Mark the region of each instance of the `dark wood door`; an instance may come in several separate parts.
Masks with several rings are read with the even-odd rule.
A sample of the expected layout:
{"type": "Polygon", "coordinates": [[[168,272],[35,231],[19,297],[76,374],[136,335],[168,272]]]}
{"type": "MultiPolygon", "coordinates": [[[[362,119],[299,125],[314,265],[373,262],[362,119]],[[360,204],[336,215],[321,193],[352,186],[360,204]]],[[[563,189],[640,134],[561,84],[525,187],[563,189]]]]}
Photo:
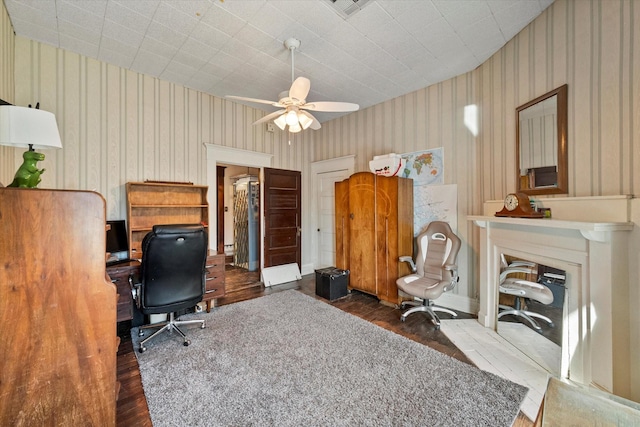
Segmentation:
{"type": "Polygon", "coordinates": [[[217,240],[216,249],[218,254],[224,254],[224,235],[225,223],[224,219],[225,209],[224,205],[225,201],[224,180],[226,167],[222,166],[217,166],[216,170],[217,192],[217,240]]]}
{"type": "Polygon", "coordinates": [[[267,267],[295,263],[301,268],[301,173],[298,171],[264,168],[264,217],[265,221],[264,252],[264,266],[267,267]]]}

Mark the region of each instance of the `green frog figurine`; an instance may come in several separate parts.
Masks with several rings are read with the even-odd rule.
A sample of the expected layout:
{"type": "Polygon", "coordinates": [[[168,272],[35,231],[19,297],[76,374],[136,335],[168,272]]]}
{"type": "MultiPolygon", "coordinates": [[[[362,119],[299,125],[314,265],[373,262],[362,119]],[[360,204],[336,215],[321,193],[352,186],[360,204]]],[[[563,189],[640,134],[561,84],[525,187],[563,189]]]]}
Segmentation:
{"type": "Polygon", "coordinates": [[[44,160],[45,155],[34,151],[27,151],[23,153],[23,163],[16,173],[13,182],[7,186],[10,187],[36,188],[41,180],[40,176],[46,169],[37,169],[37,162],[44,160]]]}

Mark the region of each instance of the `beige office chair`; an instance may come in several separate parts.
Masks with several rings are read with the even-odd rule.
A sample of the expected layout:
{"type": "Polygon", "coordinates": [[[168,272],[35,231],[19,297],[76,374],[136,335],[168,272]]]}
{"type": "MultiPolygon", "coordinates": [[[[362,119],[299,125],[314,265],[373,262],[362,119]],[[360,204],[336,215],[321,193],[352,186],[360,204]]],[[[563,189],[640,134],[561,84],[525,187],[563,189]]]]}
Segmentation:
{"type": "Polygon", "coordinates": [[[522,307],[522,298],[534,300],[546,305],[553,303],[554,298],[551,290],[545,285],[518,277],[509,277],[517,273],[536,274],[536,264],[531,262],[518,260],[508,263],[503,253],[501,254],[501,267],[499,291],[502,293],[514,296],[514,305],[511,306],[499,304],[499,309],[498,320],[505,316],[510,315],[516,316],[525,320],[531,325],[534,330],[541,332],[541,327],[534,318],[545,321],[550,327],[554,327],[554,324],[550,318],[539,313],[527,310],[522,307]]]}
{"type": "Polygon", "coordinates": [[[409,305],[415,306],[402,314],[401,319],[403,323],[409,315],[416,312],[426,312],[438,330],[440,327],[440,320],[435,311],[447,312],[454,318],[458,315],[451,310],[433,305],[432,300],[437,299],[444,292],[452,290],[458,281],[456,259],[462,242],[452,231],[447,222],[435,221],[429,224],[426,230],[416,238],[418,253],[415,261],[409,256],[402,256],[398,260],[410,263],[413,274],[402,277],[397,280],[397,284],[400,296],[404,297],[419,298],[423,302],[413,301],[404,301],[401,305],[402,309],[409,305]]]}

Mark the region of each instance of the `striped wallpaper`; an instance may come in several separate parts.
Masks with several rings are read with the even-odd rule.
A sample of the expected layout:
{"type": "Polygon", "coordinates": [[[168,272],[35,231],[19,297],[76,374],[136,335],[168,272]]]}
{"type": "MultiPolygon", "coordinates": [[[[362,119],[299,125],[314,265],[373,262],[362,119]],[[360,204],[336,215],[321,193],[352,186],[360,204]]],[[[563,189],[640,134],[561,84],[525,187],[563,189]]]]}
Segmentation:
{"type": "MultiPolygon", "coordinates": [[[[289,145],[286,135],[250,125],[264,112],[16,36],[15,100],[19,105],[40,101],[42,108],[57,113],[64,149],[48,155],[42,187],[95,189],[107,197],[107,217],[124,217],[124,183],[133,179],[183,180],[206,184],[206,175],[203,142],[274,154],[274,167],[303,171],[303,206],[310,206],[311,182],[309,174],[311,162],[355,154],[357,171],[366,170],[372,156],[391,152],[402,153],[438,147],[445,148],[445,184],[458,184],[458,230],[464,243],[459,260],[461,280],[458,295],[472,300],[477,296],[478,231],[466,221],[467,214],[481,214],[483,201],[501,199],[516,188],[515,145],[515,108],[567,82],[569,91],[569,196],[633,194],[640,188],[640,149],[640,81],[640,0],[556,0],[549,8],[481,66],[465,74],[323,124],[321,131],[305,132],[289,145]],[[465,124],[465,111],[476,111],[477,121],[465,124]]],[[[303,264],[312,262],[309,258],[310,212],[303,210],[303,264]]],[[[3,51],[13,44],[13,36],[2,33],[3,51]]],[[[11,84],[6,75],[11,68],[3,63],[1,85],[11,84]]],[[[0,151],[0,164],[7,164],[6,154],[0,151]]],[[[6,13],[2,13],[0,25],[6,25],[6,13]]]]}
{"type": "Polygon", "coordinates": [[[41,109],[55,112],[64,149],[46,153],[47,158],[43,163],[47,169],[41,187],[96,190],[107,198],[107,218],[121,218],[126,215],[124,183],[130,181],[153,180],[184,181],[207,184],[205,143],[209,143],[274,154],[274,167],[299,170],[308,156],[310,133],[301,134],[290,144],[284,134],[265,132],[266,126],[252,126],[253,122],[264,115],[261,111],[115,66],[18,36],[16,40],[16,103],[21,104],[40,102],[41,109]]]}
{"type": "MultiPolygon", "coordinates": [[[[4,3],[0,3],[0,98],[8,102],[13,103],[14,99],[14,42],[15,38],[12,26],[5,7],[4,3]]],[[[0,146],[0,183],[4,185],[9,185],[18,166],[14,167],[13,154],[16,149],[8,147],[0,146]]]]}

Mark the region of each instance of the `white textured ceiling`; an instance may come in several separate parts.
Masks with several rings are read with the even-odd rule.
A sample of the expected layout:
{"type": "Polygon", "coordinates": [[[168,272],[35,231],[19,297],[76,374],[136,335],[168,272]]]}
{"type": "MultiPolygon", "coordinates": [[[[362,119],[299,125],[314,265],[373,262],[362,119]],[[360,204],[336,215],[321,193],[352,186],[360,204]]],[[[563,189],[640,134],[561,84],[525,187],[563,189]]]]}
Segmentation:
{"type": "MultiPolygon", "coordinates": [[[[236,95],[277,101],[279,92],[288,89],[291,83],[291,55],[282,43],[291,36],[301,40],[301,47],[295,52],[295,77],[304,76],[312,80],[308,101],[340,101],[356,103],[365,108],[473,70],[492,55],[551,4],[553,0],[371,0],[356,0],[363,8],[346,19],[326,0],[3,0],[17,35],[32,39],[217,96],[236,95]]],[[[313,113],[322,122],[342,115],[338,113],[313,113]]],[[[270,111],[276,108],[261,104],[247,104],[270,111]]],[[[338,0],[338,4],[350,3],[355,0],[338,0]]]]}

